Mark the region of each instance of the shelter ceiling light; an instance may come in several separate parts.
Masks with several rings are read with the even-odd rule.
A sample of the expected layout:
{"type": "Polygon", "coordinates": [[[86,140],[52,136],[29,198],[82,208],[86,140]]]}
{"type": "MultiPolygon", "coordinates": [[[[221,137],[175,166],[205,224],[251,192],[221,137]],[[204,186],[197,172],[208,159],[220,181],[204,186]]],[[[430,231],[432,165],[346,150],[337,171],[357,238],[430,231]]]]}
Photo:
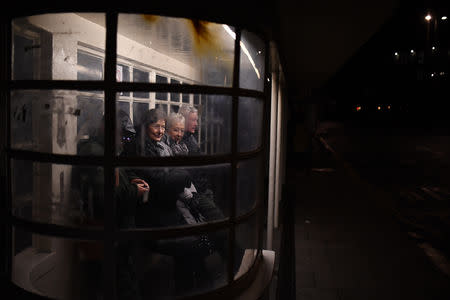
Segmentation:
{"type": "MultiPolygon", "coordinates": [[[[241,41],[240,40],[240,45],[242,49],[243,52],[245,53],[249,60],[252,66],[253,67],[258,78],[259,80],[260,78],[260,74],[258,69],[256,66],[254,61],[245,44],[241,41]]],[[[234,39],[236,39],[236,34],[231,29],[228,25],[222,25],[225,31],[234,39]]]]}

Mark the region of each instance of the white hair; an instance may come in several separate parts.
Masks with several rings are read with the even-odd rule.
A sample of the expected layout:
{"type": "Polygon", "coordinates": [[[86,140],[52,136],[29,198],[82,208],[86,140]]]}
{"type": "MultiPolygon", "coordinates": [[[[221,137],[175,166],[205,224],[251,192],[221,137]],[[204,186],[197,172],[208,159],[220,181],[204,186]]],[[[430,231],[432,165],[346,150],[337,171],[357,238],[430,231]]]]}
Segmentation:
{"type": "Polygon", "coordinates": [[[198,109],[191,105],[186,105],[186,104],[181,106],[178,113],[179,113],[185,117],[186,118],[189,114],[190,113],[198,113],[198,109]]]}
{"type": "Polygon", "coordinates": [[[173,128],[172,127],[175,123],[179,122],[183,124],[184,124],[185,120],[185,118],[182,114],[178,113],[176,113],[172,112],[167,118],[167,129],[173,128]]]}

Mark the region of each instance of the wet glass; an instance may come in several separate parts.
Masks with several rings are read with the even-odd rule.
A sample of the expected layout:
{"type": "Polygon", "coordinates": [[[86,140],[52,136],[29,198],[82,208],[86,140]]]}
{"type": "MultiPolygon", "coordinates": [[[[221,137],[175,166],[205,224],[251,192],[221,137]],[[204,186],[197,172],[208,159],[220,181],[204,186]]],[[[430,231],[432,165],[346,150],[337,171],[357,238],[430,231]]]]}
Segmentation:
{"type": "MultiPolygon", "coordinates": [[[[203,21],[194,21],[189,19],[137,14],[119,14],[118,23],[117,52],[118,56],[125,57],[156,70],[160,70],[177,76],[183,83],[230,87],[232,82],[234,51],[234,44],[233,29],[226,25],[203,21]]],[[[166,81],[172,83],[177,84],[176,82],[166,81]]]]}
{"type": "Polygon", "coordinates": [[[13,44],[12,57],[12,76],[14,80],[46,79],[51,80],[102,80],[104,68],[105,28],[105,15],[101,13],[86,13],[82,14],[70,13],[56,13],[54,14],[45,14],[13,19],[12,24],[12,40],[13,44]]]}
{"type": "Polygon", "coordinates": [[[21,160],[11,160],[11,180],[12,214],[17,217],[32,221],[75,227],[92,228],[103,228],[104,202],[103,168],[94,166],[75,166],[60,164],[43,163],[21,160]]]}
{"type": "Polygon", "coordinates": [[[118,222],[121,227],[127,228],[136,226],[140,228],[159,227],[193,226],[226,219],[229,215],[229,210],[231,183],[231,173],[229,164],[220,164],[197,167],[132,167],[120,168],[116,170],[116,193],[118,209],[118,222]]]}
{"type": "Polygon", "coordinates": [[[258,247],[258,238],[259,240],[258,232],[257,215],[253,214],[249,219],[244,222],[237,225],[236,228],[236,243],[235,258],[234,275],[234,279],[237,279],[246,273],[253,265],[255,261],[257,255],[258,247]]]}
{"type": "Polygon", "coordinates": [[[12,149],[29,150],[48,153],[61,154],[96,155],[103,155],[103,150],[83,147],[83,145],[94,140],[102,142],[103,138],[103,125],[104,99],[103,92],[95,93],[83,91],[61,90],[16,90],[11,92],[11,145],[12,149]]]}
{"type": "Polygon", "coordinates": [[[118,245],[118,256],[117,272],[118,278],[131,278],[131,280],[117,280],[123,285],[117,287],[118,299],[128,299],[125,295],[140,293],[141,299],[170,299],[202,293],[227,285],[228,241],[228,230],[221,230],[199,235],[153,241],[149,240],[134,242],[123,242],[118,245]]]}
{"type": "MultiPolygon", "coordinates": [[[[164,134],[161,138],[162,143],[172,149],[171,154],[165,152],[163,156],[178,156],[211,155],[231,153],[231,97],[220,95],[192,95],[197,105],[181,104],[178,102],[166,101],[162,102],[153,100],[156,93],[151,92],[149,101],[135,100],[131,101],[133,109],[132,114],[123,109],[122,101],[123,97],[119,92],[117,95],[117,111],[123,111],[124,118],[129,119],[129,127],[134,129],[134,147],[140,151],[133,153],[129,153],[133,156],[145,156],[150,155],[144,151],[145,144],[151,141],[148,130],[143,123],[144,118],[146,114],[151,114],[150,110],[157,109],[162,110],[166,115],[162,117],[167,119],[169,113],[176,112],[180,113],[185,116],[184,121],[185,130],[180,142],[176,142],[175,137],[169,135],[170,129],[167,123],[164,134]]],[[[116,132],[118,137],[123,134],[124,128],[120,127],[122,123],[118,120],[116,132]]],[[[257,103],[250,105],[252,111],[258,112],[258,106],[257,103]]],[[[247,139],[242,143],[248,143],[247,139]]],[[[255,129],[254,134],[259,130],[255,129]]],[[[259,119],[256,115],[254,119],[259,119]]],[[[120,153],[120,149],[116,150],[120,153]]],[[[253,135],[252,138],[256,139],[253,135]]]]}
{"type": "Polygon", "coordinates": [[[237,215],[241,215],[246,213],[250,211],[260,201],[262,201],[263,193],[263,185],[264,175],[263,162],[261,156],[257,156],[259,157],[239,161],[237,165],[237,204],[236,202],[237,215]]]}
{"type": "Polygon", "coordinates": [[[101,299],[103,295],[101,279],[104,275],[103,268],[103,244],[99,242],[62,238],[30,233],[18,228],[13,228],[13,237],[12,282],[23,289],[38,295],[53,299],[101,299]]]}
{"type": "Polygon", "coordinates": [[[238,125],[238,151],[241,152],[251,151],[256,149],[261,146],[262,142],[263,110],[263,100],[254,98],[240,97],[239,102],[238,125]]]}
{"type": "Polygon", "coordinates": [[[265,45],[263,40],[256,35],[247,31],[243,30],[241,35],[240,52],[240,67],[239,84],[240,88],[252,89],[254,90],[263,91],[264,87],[264,83],[265,71],[264,67],[265,61],[265,45]]]}

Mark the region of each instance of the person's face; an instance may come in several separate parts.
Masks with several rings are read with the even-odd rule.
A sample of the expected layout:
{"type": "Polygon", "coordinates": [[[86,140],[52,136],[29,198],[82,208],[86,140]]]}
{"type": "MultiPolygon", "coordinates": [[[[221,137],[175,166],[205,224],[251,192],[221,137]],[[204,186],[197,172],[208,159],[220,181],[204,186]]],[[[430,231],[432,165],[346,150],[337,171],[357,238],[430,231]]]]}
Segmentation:
{"type": "Polygon", "coordinates": [[[155,141],[159,142],[164,134],[165,130],[165,120],[158,120],[157,122],[153,123],[148,126],[148,131],[147,131],[149,138],[150,138],[155,141]]]}
{"type": "Polygon", "coordinates": [[[185,126],[183,122],[175,122],[168,130],[168,134],[172,139],[178,143],[180,142],[184,134],[185,126]]]}
{"type": "Polygon", "coordinates": [[[191,133],[195,133],[195,131],[198,125],[198,114],[196,113],[189,113],[189,114],[186,119],[186,130],[191,133]]]}

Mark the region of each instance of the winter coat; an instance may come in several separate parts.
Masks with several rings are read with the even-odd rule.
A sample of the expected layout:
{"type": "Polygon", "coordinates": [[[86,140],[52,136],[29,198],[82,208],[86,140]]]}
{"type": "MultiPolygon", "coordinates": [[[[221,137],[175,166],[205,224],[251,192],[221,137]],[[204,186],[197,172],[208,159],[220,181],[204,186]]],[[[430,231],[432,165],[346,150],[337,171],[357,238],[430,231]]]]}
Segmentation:
{"type": "Polygon", "coordinates": [[[185,132],[184,137],[183,135],[182,142],[187,146],[189,153],[189,155],[200,155],[200,148],[198,144],[197,140],[194,134],[189,132],[185,132]]]}

